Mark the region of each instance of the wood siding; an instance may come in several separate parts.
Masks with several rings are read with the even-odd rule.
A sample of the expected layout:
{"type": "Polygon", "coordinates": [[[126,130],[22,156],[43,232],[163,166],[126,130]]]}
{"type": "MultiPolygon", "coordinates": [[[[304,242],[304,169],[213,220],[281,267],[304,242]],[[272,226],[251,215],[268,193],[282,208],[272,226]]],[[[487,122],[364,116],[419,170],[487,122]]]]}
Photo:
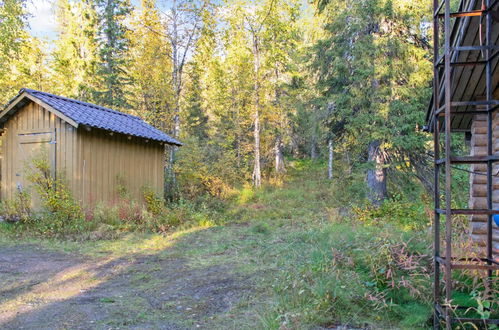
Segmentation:
{"type": "MultiPolygon", "coordinates": [[[[23,140],[25,140],[31,135],[34,137],[51,133],[55,138],[49,142],[51,150],[49,159],[53,171],[64,175],[73,172],[75,159],[72,145],[76,140],[76,132],[73,127],[51,113],[37,104],[30,102],[21,108],[10,120],[5,123],[2,139],[1,193],[0,197],[3,199],[9,199],[13,198],[16,192],[18,184],[24,181],[26,162],[30,155],[28,150],[23,150],[23,140]]],[[[74,187],[73,183],[69,179],[70,188],[74,187]]]]}
{"type": "Polygon", "coordinates": [[[119,134],[111,134],[106,131],[95,129],[88,131],[83,128],[78,128],[78,145],[77,166],[75,176],[75,184],[77,188],[73,190],[76,197],[86,205],[95,205],[102,202],[107,202],[111,203],[118,198],[118,185],[124,184],[132,199],[143,203],[143,194],[142,189],[147,186],[152,188],[159,194],[163,193],[164,174],[163,170],[164,148],[159,142],[153,141],[146,142],[141,138],[130,137],[119,134]]]}
{"type": "Polygon", "coordinates": [[[1,138],[1,180],[0,199],[10,199],[14,197],[20,180],[20,169],[27,158],[19,148],[23,141],[35,141],[45,142],[51,148],[50,157],[50,162],[55,173],[66,182],[76,198],[84,205],[94,205],[101,202],[111,203],[117,199],[118,176],[123,178],[123,182],[130,193],[131,198],[139,202],[143,202],[142,188],[148,186],[152,188],[159,194],[163,194],[163,182],[164,146],[158,142],[116,134],[97,129],[88,130],[81,127],[77,129],[52,113],[35,103],[30,102],[17,111],[4,125],[4,132],[1,138]],[[46,138],[50,132],[55,140],[46,138]]]}

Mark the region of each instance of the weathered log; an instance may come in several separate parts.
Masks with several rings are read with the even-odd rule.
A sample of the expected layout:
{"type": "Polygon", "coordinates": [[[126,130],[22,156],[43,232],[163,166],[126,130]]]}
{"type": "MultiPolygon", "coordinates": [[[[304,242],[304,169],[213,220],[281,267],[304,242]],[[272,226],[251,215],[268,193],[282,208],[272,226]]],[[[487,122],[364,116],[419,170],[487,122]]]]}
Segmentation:
{"type": "MultiPolygon", "coordinates": [[[[487,233],[487,223],[486,221],[484,222],[473,222],[471,226],[472,230],[472,233],[476,235],[486,235],[487,233]]],[[[493,222],[493,234],[499,241],[499,228],[493,222]]]]}
{"type": "MultiPolygon", "coordinates": [[[[471,195],[472,198],[477,198],[481,197],[486,198],[487,196],[487,189],[486,185],[477,185],[479,184],[472,186],[471,195]]],[[[493,190],[492,194],[492,198],[493,202],[499,203],[499,190],[493,190]]]]}

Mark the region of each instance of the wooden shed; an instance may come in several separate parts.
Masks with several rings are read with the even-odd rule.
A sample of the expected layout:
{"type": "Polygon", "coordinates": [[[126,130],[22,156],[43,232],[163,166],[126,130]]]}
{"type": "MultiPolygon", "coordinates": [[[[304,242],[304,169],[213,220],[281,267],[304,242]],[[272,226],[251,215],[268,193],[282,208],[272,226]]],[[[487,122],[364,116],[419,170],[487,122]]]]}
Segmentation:
{"type": "MultiPolygon", "coordinates": [[[[450,79],[449,84],[452,115],[450,119],[450,131],[463,133],[470,144],[470,154],[468,158],[462,157],[454,157],[463,164],[469,164],[470,180],[469,210],[487,209],[487,156],[492,164],[492,208],[499,211],[499,162],[495,161],[495,157],[499,154],[499,116],[497,111],[499,96],[499,12],[496,0],[489,8],[484,8],[484,2],[475,0],[462,0],[458,12],[464,13],[459,15],[455,13],[451,14],[454,19],[452,26],[449,51],[450,57],[450,79]],[[491,156],[488,153],[488,113],[491,113],[492,143],[491,156]],[[486,16],[489,11],[492,16],[488,28],[486,16]],[[471,161],[477,158],[481,161],[471,161]]],[[[434,88],[439,97],[436,102],[431,101],[426,118],[428,128],[433,131],[435,114],[440,118],[440,128],[444,128],[445,79],[440,79],[439,84],[434,88]],[[435,104],[439,104],[441,108],[435,110],[435,104]]],[[[482,246],[486,245],[487,236],[488,216],[484,214],[473,214],[471,228],[473,240],[482,246]]],[[[499,228],[493,223],[492,245],[495,254],[499,254],[499,228]]],[[[444,54],[438,54],[435,65],[437,71],[443,72],[445,63],[444,54]]]]}
{"type": "MultiPolygon", "coordinates": [[[[137,117],[97,105],[29,89],[21,89],[18,95],[12,99],[0,115],[1,139],[1,180],[0,199],[4,200],[13,198],[18,190],[30,189],[30,184],[26,178],[27,168],[34,157],[46,157],[53,175],[65,180],[76,199],[84,205],[113,202],[118,196],[118,185],[125,185],[133,199],[139,202],[143,200],[142,188],[147,186],[152,188],[159,194],[163,194],[164,180],[164,158],[165,144],[180,146],[179,142],[137,117]]],[[[38,208],[36,197],[33,197],[33,208],[38,208]]]]}

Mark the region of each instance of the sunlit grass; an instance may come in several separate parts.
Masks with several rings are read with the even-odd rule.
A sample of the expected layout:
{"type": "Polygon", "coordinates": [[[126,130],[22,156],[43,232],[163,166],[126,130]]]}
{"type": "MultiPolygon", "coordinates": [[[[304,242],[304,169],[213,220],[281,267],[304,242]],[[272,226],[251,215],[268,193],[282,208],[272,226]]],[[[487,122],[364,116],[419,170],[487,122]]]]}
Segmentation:
{"type": "MultiPolygon", "coordinates": [[[[409,327],[424,324],[430,312],[425,302],[405,295],[400,297],[402,305],[373,309],[368,295],[372,293],[371,269],[383,269],[382,261],[377,261],[379,248],[407,240],[406,235],[414,233],[408,227],[405,235],[394,217],[390,220],[393,225],[381,226],[375,221],[369,225],[354,218],[355,214],[349,211],[349,198],[356,198],[355,189],[339,180],[327,181],[325,177],[324,164],[307,161],[293,161],[288,163],[288,172],[277,185],[269,183],[256,190],[249,186],[240,187],[219,211],[213,212],[190,210],[190,215],[195,221],[163,234],[136,232],[120,233],[116,238],[74,241],[22,237],[16,240],[0,234],[0,245],[34,244],[50,250],[74,253],[99,261],[153,256],[159,260],[182,259],[188,269],[201,271],[215,267],[249,279],[253,294],[226,313],[207,320],[213,328],[230,328],[234,321],[243,328],[306,328],[338,322],[352,326],[409,327]],[[361,318],[355,316],[353,310],[371,305],[371,310],[361,318]],[[346,264],[334,264],[334,250],[344,254],[346,264]]],[[[137,271],[132,277],[132,284],[138,288],[151,289],[162,280],[137,271]]],[[[424,235],[410,243],[415,251],[426,251],[424,235]]],[[[89,278],[93,276],[73,273],[68,279],[89,278]]],[[[172,313],[167,317],[178,318],[178,314],[172,313]]],[[[57,285],[50,279],[46,285],[57,285]]],[[[161,271],[161,266],[152,266],[157,271],[161,271]]]]}

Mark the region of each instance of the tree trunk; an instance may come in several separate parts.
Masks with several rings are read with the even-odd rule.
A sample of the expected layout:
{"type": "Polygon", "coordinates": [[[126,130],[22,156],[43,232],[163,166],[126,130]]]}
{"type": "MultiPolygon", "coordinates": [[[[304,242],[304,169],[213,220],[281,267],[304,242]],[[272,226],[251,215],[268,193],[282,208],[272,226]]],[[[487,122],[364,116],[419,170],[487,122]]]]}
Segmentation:
{"type": "Polygon", "coordinates": [[[328,160],[328,179],[330,179],[330,181],[333,177],[333,141],[331,137],[328,142],[329,159],[328,160]]]}
{"type": "Polygon", "coordinates": [[[275,170],[277,174],[282,174],[286,172],[283,155],[282,148],[282,141],[280,137],[277,137],[275,145],[275,170]]]}
{"type": "MultiPolygon", "coordinates": [[[[176,0],[173,0],[172,11],[172,16],[173,34],[171,39],[172,53],[172,81],[174,96],[174,102],[173,111],[174,115],[173,120],[174,125],[172,134],[175,139],[179,140],[180,130],[180,96],[181,90],[180,73],[178,35],[178,29],[176,0]]],[[[177,184],[176,175],[174,170],[174,166],[176,159],[176,155],[177,147],[172,145],[168,147],[168,160],[165,169],[165,199],[171,201],[175,199],[177,195],[177,184]]]]}
{"type": "Polygon", "coordinates": [[[259,75],[260,65],[260,57],[258,41],[258,38],[254,33],[253,38],[253,45],[254,67],[255,80],[254,84],[255,102],[254,129],[254,159],[253,182],[254,186],[258,188],[261,186],[261,171],[260,148],[260,95],[259,97],[260,89],[259,75]]]}
{"type": "Polygon", "coordinates": [[[312,136],[310,155],[311,158],[314,162],[317,158],[317,139],[315,135],[312,136]]]}
{"type": "Polygon", "coordinates": [[[352,169],[351,162],[349,154],[349,151],[347,150],[344,155],[344,158],[347,169],[346,170],[347,174],[350,175],[352,174],[352,169]]]}
{"type": "Polygon", "coordinates": [[[386,199],[387,195],[386,177],[385,158],[383,151],[380,146],[380,142],[376,140],[370,143],[368,149],[368,162],[372,163],[374,168],[368,169],[367,173],[368,199],[373,205],[378,206],[386,199]]]}

